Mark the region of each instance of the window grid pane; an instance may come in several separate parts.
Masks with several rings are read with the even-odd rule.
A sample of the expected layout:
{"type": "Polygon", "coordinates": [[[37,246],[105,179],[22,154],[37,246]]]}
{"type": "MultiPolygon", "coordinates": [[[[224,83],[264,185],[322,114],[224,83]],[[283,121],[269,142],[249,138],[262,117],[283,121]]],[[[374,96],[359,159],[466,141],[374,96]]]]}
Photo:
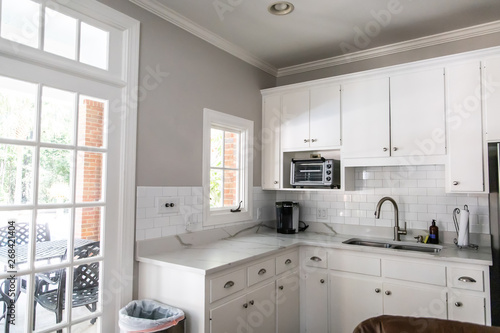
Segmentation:
{"type": "Polygon", "coordinates": [[[39,47],[39,18],[41,14],[41,5],[35,2],[27,0],[2,0],[2,14],[0,18],[1,22],[1,37],[22,44],[32,47],[37,48],[39,47]]]}
{"type": "Polygon", "coordinates": [[[53,10],[46,7],[45,12],[44,48],[44,51],[52,53],[67,58],[74,60],[76,56],[77,30],[77,21],[76,19],[53,10]]]}

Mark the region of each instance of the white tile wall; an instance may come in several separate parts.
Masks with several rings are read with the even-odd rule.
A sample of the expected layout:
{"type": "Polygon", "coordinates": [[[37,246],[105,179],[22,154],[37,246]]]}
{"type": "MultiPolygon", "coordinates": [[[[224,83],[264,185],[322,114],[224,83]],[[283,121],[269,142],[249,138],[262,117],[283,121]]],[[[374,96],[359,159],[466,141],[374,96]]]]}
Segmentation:
{"type": "Polygon", "coordinates": [[[408,228],[427,230],[432,220],[435,219],[441,231],[455,231],[452,215],[453,209],[458,208],[463,209],[464,205],[468,205],[470,212],[470,233],[478,233],[489,234],[488,194],[446,194],[444,190],[444,166],[440,165],[430,166],[390,167],[377,167],[355,168],[355,191],[347,192],[303,192],[277,191],[276,201],[287,200],[299,201],[300,205],[301,220],[308,222],[323,222],[345,224],[391,227],[394,215],[392,205],[387,202],[383,204],[381,218],[375,220],[374,213],[377,202],[384,196],[390,196],[398,202],[400,221],[408,222],[408,228]],[[317,215],[318,208],[327,208],[327,219],[319,219],[317,215]]]}
{"type": "MultiPolygon", "coordinates": [[[[202,221],[203,217],[202,210],[203,198],[202,187],[148,187],[138,186],[137,191],[136,232],[136,240],[142,240],[169,236],[186,233],[186,232],[213,229],[214,227],[204,227],[202,221]],[[160,197],[179,197],[179,212],[172,214],[158,214],[156,207],[156,199],[160,197]]],[[[260,187],[254,187],[253,191],[254,203],[253,211],[254,221],[269,221],[274,219],[274,214],[275,192],[270,192],[262,191],[260,187]]],[[[247,222],[227,224],[223,226],[245,223],[247,222]]]]}

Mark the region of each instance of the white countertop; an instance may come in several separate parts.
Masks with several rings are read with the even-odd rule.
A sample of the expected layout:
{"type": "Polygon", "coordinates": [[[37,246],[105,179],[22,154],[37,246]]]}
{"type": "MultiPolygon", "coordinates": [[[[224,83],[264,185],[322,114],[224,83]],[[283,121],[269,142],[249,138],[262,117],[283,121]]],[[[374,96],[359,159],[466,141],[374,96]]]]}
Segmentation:
{"type": "MultiPolygon", "coordinates": [[[[375,239],[370,237],[355,235],[331,234],[308,231],[292,235],[279,234],[266,228],[254,228],[248,232],[232,235],[228,231],[225,238],[212,235],[212,240],[199,244],[192,242],[188,245],[186,240],[193,240],[195,233],[175,236],[165,241],[173,243],[177,241],[179,245],[166,245],[169,249],[165,250],[165,243],[156,245],[149,240],[147,252],[138,247],[136,258],[139,262],[147,263],[194,272],[205,275],[211,274],[230,267],[255,260],[266,255],[271,255],[279,251],[300,246],[313,246],[336,249],[345,249],[356,251],[415,258],[430,259],[438,261],[459,262],[470,264],[492,265],[491,247],[487,246],[480,246],[478,250],[468,249],[460,249],[453,244],[440,244],[444,248],[438,253],[426,253],[403,250],[389,249],[345,244],[341,243],[350,238],[375,239]]],[[[378,237],[386,241],[392,241],[391,239],[378,237]]]]}

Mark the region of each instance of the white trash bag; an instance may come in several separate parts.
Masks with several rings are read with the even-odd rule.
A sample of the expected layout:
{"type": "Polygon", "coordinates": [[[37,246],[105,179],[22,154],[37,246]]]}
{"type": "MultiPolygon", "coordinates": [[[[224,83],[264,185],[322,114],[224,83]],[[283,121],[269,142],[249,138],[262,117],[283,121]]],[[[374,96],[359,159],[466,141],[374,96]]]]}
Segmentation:
{"type": "Polygon", "coordinates": [[[141,332],[156,332],[167,329],[176,325],[185,318],[184,312],[182,310],[151,300],[138,300],[132,301],[119,311],[119,328],[130,333],[141,332]]]}

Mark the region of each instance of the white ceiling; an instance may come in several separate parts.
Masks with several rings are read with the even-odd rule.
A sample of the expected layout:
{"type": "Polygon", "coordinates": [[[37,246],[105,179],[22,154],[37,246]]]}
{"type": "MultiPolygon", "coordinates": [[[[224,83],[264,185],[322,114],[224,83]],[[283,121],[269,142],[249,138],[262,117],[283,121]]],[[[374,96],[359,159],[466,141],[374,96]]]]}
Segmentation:
{"type": "Polygon", "coordinates": [[[267,9],[274,0],[130,0],[237,56],[270,72],[303,64],[341,57],[352,51],[366,51],[408,41],[493,22],[495,23],[475,28],[487,33],[500,31],[500,0],[287,0],[294,4],[295,9],[289,16],[272,16],[267,9]]]}

